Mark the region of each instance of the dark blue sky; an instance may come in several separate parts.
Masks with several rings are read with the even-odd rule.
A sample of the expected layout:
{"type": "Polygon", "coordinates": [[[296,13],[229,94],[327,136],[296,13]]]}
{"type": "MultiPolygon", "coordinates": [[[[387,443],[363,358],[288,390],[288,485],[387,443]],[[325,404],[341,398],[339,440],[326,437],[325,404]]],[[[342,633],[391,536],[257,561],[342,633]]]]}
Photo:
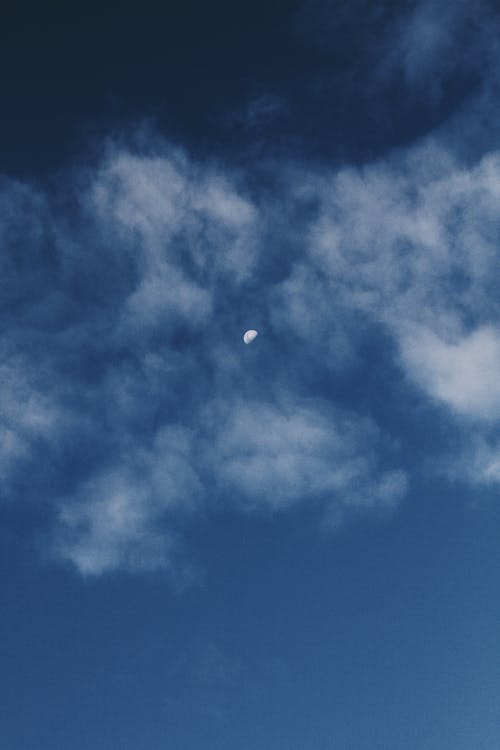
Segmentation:
{"type": "Polygon", "coordinates": [[[1,125],[2,161],[7,171],[35,175],[65,165],[97,140],[150,117],[167,137],[201,154],[239,161],[280,155],[315,158],[322,164],[334,160],[363,162],[401,144],[407,144],[450,117],[482,83],[483,19],[487,10],[478,11],[477,3],[458,3],[466,17],[452,42],[457,48],[431,62],[434,68],[422,71],[426,80],[410,92],[405,82],[404,53],[398,54],[396,39],[416,3],[400,1],[374,4],[368,0],[330,3],[313,0],[304,3],[273,0],[242,5],[228,2],[202,3],[195,1],[182,3],[127,3],[74,7],[61,3],[6,10],[2,24],[3,112],[1,125]],[[465,62],[459,54],[463,42],[469,44],[465,62]],[[394,59],[380,64],[394,50],[394,59]]]}
{"type": "Polygon", "coordinates": [[[108,5],[104,8],[18,7],[3,13],[0,35],[3,107],[0,122],[0,670],[0,747],[9,750],[402,750],[497,750],[500,743],[500,564],[498,491],[500,482],[500,137],[497,113],[500,77],[500,17],[488,0],[277,2],[108,5]],[[249,327],[260,333],[250,346],[241,341],[249,327]]]}

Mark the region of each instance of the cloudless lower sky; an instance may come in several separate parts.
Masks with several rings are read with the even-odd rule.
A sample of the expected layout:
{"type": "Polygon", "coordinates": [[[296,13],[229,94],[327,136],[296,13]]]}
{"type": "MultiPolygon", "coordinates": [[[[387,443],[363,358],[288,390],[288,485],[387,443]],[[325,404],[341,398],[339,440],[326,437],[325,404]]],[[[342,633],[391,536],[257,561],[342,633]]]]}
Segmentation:
{"type": "Polygon", "coordinates": [[[500,78],[500,15],[489,0],[199,2],[13,6],[1,13],[0,232],[0,750],[497,750],[500,745],[500,262],[500,134],[496,117],[500,78]],[[241,340],[246,329],[260,331],[248,347],[241,340]]]}

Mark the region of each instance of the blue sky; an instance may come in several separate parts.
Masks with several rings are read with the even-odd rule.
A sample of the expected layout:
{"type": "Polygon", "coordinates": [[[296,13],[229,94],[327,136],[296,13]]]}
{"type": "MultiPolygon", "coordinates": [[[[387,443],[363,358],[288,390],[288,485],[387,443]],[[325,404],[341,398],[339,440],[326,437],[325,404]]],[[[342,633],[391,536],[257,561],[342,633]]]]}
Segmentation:
{"type": "Polygon", "coordinates": [[[0,747],[10,750],[154,750],[167,747],[182,750],[496,750],[500,742],[499,587],[500,379],[500,136],[496,109],[500,80],[500,17],[487,0],[329,3],[313,1],[232,6],[136,7],[11,11],[1,31],[6,113],[0,124],[0,373],[1,570],[0,611],[0,747]],[[250,346],[241,341],[249,327],[260,333],[250,346]]]}

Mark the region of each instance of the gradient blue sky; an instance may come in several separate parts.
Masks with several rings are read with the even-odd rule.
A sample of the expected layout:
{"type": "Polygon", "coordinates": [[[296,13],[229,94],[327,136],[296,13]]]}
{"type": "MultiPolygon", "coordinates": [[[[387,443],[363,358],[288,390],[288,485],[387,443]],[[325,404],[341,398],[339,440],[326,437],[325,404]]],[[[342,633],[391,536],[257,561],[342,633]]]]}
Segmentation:
{"type": "Polygon", "coordinates": [[[488,0],[455,0],[216,3],[181,4],[24,7],[4,13],[0,34],[4,94],[0,132],[0,543],[0,750],[497,750],[500,746],[500,262],[500,14],[488,0]],[[260,330],[251,347],[241,342],[247,327],[260,330]]]}

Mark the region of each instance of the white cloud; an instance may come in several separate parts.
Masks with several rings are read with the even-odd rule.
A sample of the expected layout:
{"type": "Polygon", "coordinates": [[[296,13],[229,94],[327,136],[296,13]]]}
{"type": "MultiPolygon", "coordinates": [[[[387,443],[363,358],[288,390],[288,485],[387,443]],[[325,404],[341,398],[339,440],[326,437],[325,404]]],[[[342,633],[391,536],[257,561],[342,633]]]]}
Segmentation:
{"type": "Polygon", "coordinates": [[[59,516],[60,526],[58,538],[54,546],[58,556],[72,562],[83,575],[95,575],[120,569],[131,570],[151,570],[170,566],[170,541],[168,532],[155,528],[154,519],[148,512],[149,501],[146,492],[135,479],[119,472],[111,472],[87,483],[82,492],[82,498],[63,507],[59,516]]]}
{"type": "MultiPolygon", "coordinates": [[[[180,518],[223,501],[237,508],[282,512],[303,501],[317,506],[333,522],[354,511],[395,507],[406,491],[407,475],[394,467],[388,443],[368,415],[367,401],[340,412],[327,389],[350,368],[362,375],[363,351],[359,344],[366,332],[394,345],[384,355],[405,370],[404,389],[410,380],[422,393],[448,407],[451,414],[493,421],[500,416],[497,377],[500,361],[500,270],[498,261],[500,178],[500,155],[492,152],[475,165],[463,166],[444,149],[428,143],[365,168],[318,172],[283,164],[283,179],[272,198],[248,199],[237,178],[212,165],[199,164],[164,144],[153,157],[114,150],[79,190],[75,221],[69,223],[45,198],[23,192],[39,221],[29,227],[27,266],[41,268],[35,293],[29,288],[22,270],[9,260],[12,285],[19,290],[21,315],[6,330],[4,364],[22,362],[4,373],[1,401],[4,430],[0,465],[5,475],[23,462],[42,463],[32,444],[47,446],[43,461],[49,472],[70,463],[61,486],[54,483],[60,518],[54,535],[57,554],[84,573],[177,567],[175,531],[180,518]],[[248,321],[263,331],[256,346],[240,353],[241,335],[248,321]],[[310,399],[318,383],[325,397],[310,399]],[[52,276],[44,270],[49,246],[52,276]],[[281,242],[273,242],[277,219],[281,242]]],[[[497,481],[494,448],[476,462],[479,481],[497,481]]],[[[12,199],[1,228],[7,238],[15,225],[16,244],[23,228],[12,199]]]]}
{"type": "Polygon", "coordinates": [[[437,159],[446,165],[446,172],[425,176],[425,165],[419,164],[424,176],[416,175],[411,163],[405,162],[391,166],[376,164],[359,171],[343,170],[327,184],[318,183],[318,193],[322,206],[318,221],[313,225],[310,238],[312,260],[329,274],[331,281],[345,303],[379,315],[425,316],[426,310],[422,303],[431,302],[434,310],[437,302],[441,309],[456,308],[462,303],[478,304],[480,291],[477,287],[488,282],[488,274],[495,271],[496,237],[492,231],[498,228],[495,206],[498,196],[500,170],[498,156],[493,153],[470,171],[459,167],[450,168],[444,155],[425,149],[412,155],[422,163],[437,159]]]}
{"type": "Polygon", "coordinates": [[[176,536],[170,522],[173,514],[182,516],[196,508],[202,493],[201,484],[191,464],[191,435],[184,427],[173,425],[161,428],[148,451],[133,445],[120,461],[82,484],[74,495],[61,504],[53,546],[56,556],[69,561],[84,575],[95,575],[118,570],[143,571],[167,568],[177,580],[188,577],[193,571],[179,564],[176,536]]]}
{"type": "Polygon", "coordinates": [[[370,510],[390,510],[397,506],[407,490],[407,477],[403,471],[382,469],[379,465],[375,445],[380,436],[375,426],[368,421],[334,411],[326,404],[297,404],[292,401],[279,405],[262,402],[230,402],[222,399],[209,405],[197,420],[203,439],[180,425],[171,425],[159,429],[149,450],[138,446],[135,439],[127,449],[129,438],[123,445],[114,463],[83,482],[61,504],[52,546],[57,558],[70,562],[84,575],[97,575],[118,570],[145,571],[161,568],[168,570],[176,580],[188,579],[193,571],[179,563],[176,530],[179,519],[210,505],[223,502],[238,510],[283,511],[297,503],[320,502],[327,522],[336,524],[348,513],[370,510]],[[206,479],[218,488],[215,497],[206,494],[206,479]]]}
{"type": "MultiPolygon", "coordinates": [[[[496,487],[500,482],[500,441],[498,437],[498,431],[491,425],[467,423],[464,430],[456,429],[451,437],[448,449],[444,454],[427,462],[428,468],[431,472],[455,483],[467,486],[475,490],[482,490],[496,487]]],[[[477,503],[481,498],[481,494],[472,494],[468,500],[477,503]]]]}
{"type": "Polygon", "coordinates": [[[222,169],[193,162],[180,150],[168,147],[159,142],[154,156],[135,155],[124,151],[112,151],[110,156],[91,181],[88,203],[90,212],[100,218],[101,228],[107,236],[117,234],[125,247],[140,248],[140,263],[146,273],[169,275],[171,264],[190,263],[194,274],[205,282],[214,278],[213,271],[244,278],[256,262],[257,238],[259,232],[258,213],[251,201],[238,191],[235,181],[225,176],[222,169]]]}
{"type": "Polygon", "coordinates": [[[292,401],[280,404],[237,401],[226,408],[226,414],[216,441],[213,456],[218,465],[217,476],[222,489],[227,492],[233,490],[236,500],[241,496],[246,507],[276,510],[283,510],[295,503],[320,498],[327,505],[329,514],[341,514],[346,508],[376,507],[391,506],[398,503],[406,489],[406,479],[402,473],[383,472],[377,465],[373,444],[377,437],[377,429],[367,420],[363,421],[331,409],[326,403],[302,404],[292,401]]]}
{"type": "Polygon", "coordinates": [[[105,225],[137,232],[149,242],[143,246],[145,253],[154,253],[158,242],[166,243],[172,237],[186,219],[188,211],[188,188],[184,174],[186,167],[185,156],[179,151],[170,151],[167,157],[157,156],[141,156],[124,151],[113,154],[100,169],[92,180],[89,202],[92,209],[96,211],[105,225]]]}
{"type": "Polygon", "coordinates": [[[423,329],[411,330],[401,341],[402,358],[408,372],[431,396],[443,402],[460,414],[494,421],[500,417],[500,330],[489,327],[482,327],[454,342],[443,341],[431,331],[423,329]]]}
{"type": "Polygon", "coordinates": [[[25,361],[13,359],[0,365],[0,478],[2,484],[2,495],[8,499],[8,491],[13,473],[19,465],[26,467],[37,455],[41,444],[45,445],[60,438],[67,424],[67,415],[54,397],[49,392],[49,384],[46,378],[32,371],[25,361]]]}
{"type": "Polygon", "coordinates": [[[462,471],[462,477],[464,473],[473,484],[480,483],[488,484],[492,485],[500,483],[500,443],[497,441],[492,445],[483,439],[476,439],[473,450],[465,457],[464,467],[466,472],[462,471]]]}
{"type": "Polygon", "coordinates": [[[184,319],[194,326],[205,323],[212,313],[212,301],[210,291],[191,281],[187,278],[176,268],[162,263],[154,272],[144,276],[137,287],[128,298],[123,313],[124,317],[122,322],[125,336],[133,329],[143,332],[148,329],[170,328],[172,324],[180,319],[184,319]]]}
{"type": "MultiPolygon", "coordinates": [[[[496,335],[500,312],[500,267],[498,263],[500,176],[500,157],[495,153],[485,156],[478,165],[468,168],[458,166],[440,149],[426,147],[417,149],[390,165],[378,163],[360,170],[344,170],[330,178],[318,176],[315,191],[321,207],[307,237],[308,255],[294,267],[292,275],[278,287],[274,297],[279,303],[275,317],[286,321],[303,340],[317,339],[317,332],[323,348],[324,331],[330,330],[330,342],[339,322],[344,326],[356,311],[364,317],[357,319],[357,325],[378,323],[393,335],[402,352],[402,362],[412,380],[457,411],[498,417],[495,369],[498,365],[496,335]]],[[[355,344],[355,327],[351,325],[350,341],[355,344]]]]}

